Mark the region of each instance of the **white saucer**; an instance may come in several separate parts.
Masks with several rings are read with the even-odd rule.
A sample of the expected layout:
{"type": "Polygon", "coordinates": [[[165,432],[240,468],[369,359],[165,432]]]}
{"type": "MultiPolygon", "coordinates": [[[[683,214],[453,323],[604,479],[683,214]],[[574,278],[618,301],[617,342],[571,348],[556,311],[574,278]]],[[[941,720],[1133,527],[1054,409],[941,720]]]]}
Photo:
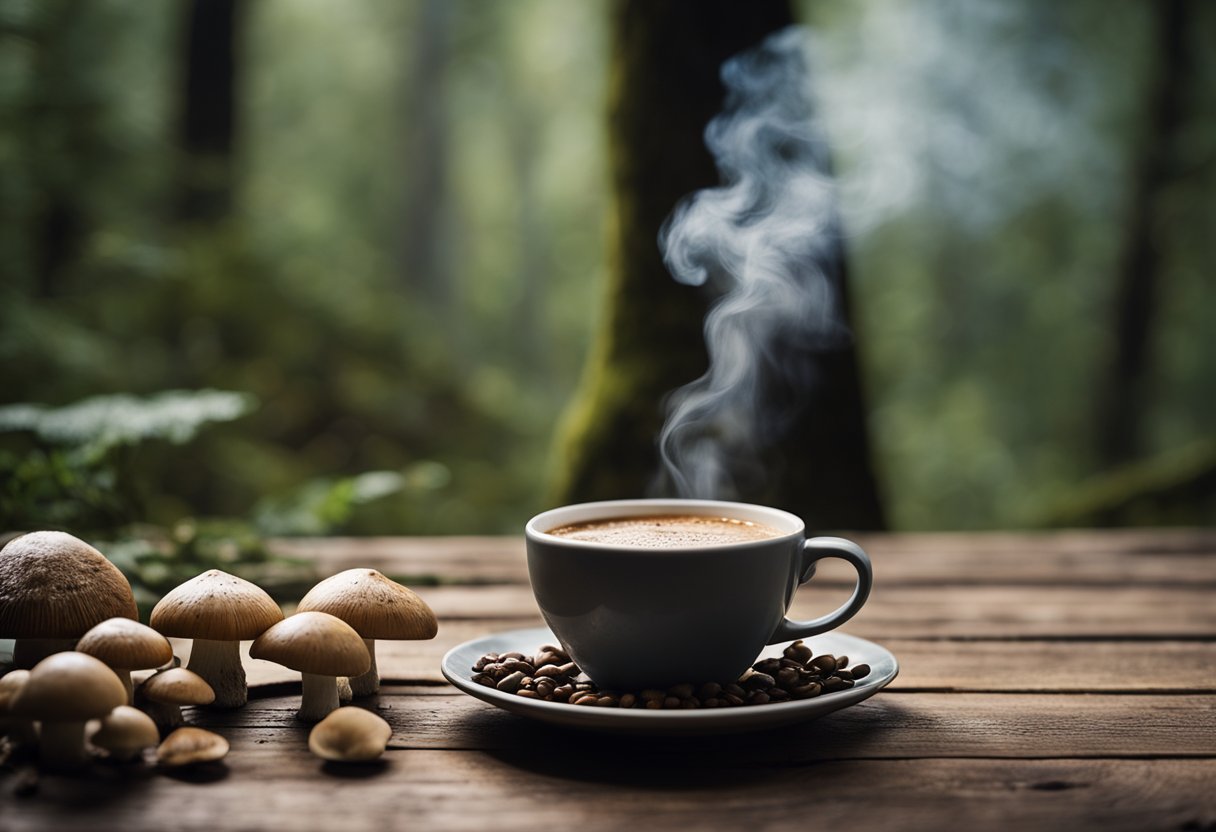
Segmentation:
{"type": "MultiPolygon", "coordinates": [[[[492,634],[466,642],[450,650],[443,658],[441,668],[444,676],[459,689],[485,702],[513,713],[545,722],[590,730],[642,734],[703,734],[734,733],[776,727],[812,719],[865,700],[890,683],[898,673],[898,664],[893,654],[875,643],[839,632],[831,632],[805,640],[816,654],[848,655],[851,667],[863,663],[870,665],[872,671],[852,688],[802,700],[753,706],[696,710],[652,710],[582,707],[521,697],[472,682],[472,665],[485,653],[518,651],[531,656],[544,643],[557,643],[548,628],[540,627],[492,634]]],[[[761,657],[779,656],[789,642],[767,647],[761,657]]]]}

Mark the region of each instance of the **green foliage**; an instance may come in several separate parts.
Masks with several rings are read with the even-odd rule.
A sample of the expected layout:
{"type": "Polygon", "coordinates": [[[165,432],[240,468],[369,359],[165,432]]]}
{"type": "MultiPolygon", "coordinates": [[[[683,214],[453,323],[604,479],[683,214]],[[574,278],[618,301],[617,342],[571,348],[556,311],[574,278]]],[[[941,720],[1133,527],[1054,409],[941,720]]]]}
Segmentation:
{"type": "Polygon", "coordinates": [[[129,395],[99,396],[59,408],[27,403],[0,406],[0,436],[0,463],[0,528],[11,529],[53,526],[92,530],[112,528],[141,519],[141,503],[132,472],[134,447],[157,439],[177,446],[191,441],[206,423],[235,420],[253,409],[254,401],[249,395],[213,390],[169,391],[143,398],[129,395]]]}

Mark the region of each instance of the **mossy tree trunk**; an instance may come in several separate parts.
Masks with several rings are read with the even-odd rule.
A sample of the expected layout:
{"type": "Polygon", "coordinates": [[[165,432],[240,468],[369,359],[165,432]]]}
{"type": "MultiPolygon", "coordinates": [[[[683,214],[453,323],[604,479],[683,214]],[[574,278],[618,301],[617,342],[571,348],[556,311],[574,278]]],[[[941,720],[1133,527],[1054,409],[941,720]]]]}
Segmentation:
{"type": "MultiPolygon", "coordinates": [[[[613,203],[609,212],[608,269],[601,323],[580,391],[571,407],[558,446],[558,463],[551,500],[555,503],[645,496],[660,469],[656,441],[663,419],[663,402],[668,393],[702,375],[708,367],[701,322],[713,298],[706,289],[676,283],[664,266],[656,239],[662,223],[682,197],[720,182],[702,138],[706,125],[722,107],[724,92],[718,73],[724,60],[757,44],[794,21],[788,0],[759,2],[618,0],[612,8],[609,107],[609,158],[613,203]]],[[[805,517],[812,526],[880,528],[883,518],[872,470],[855,352],[851,348],[814,358],[819,384],[806,407],[784,437],[773,437],[772,474],[766,487],[741,497],[787,508],[805,517]]]]}
{"type": "Polygon", "coordinates": [[[1144,418],[1151,400],[1152,335],[1161,289],[1166,223],[1161,222],[1160,203],[1175,174],[1173,166],[1182,125],[1184,91],[1189,74],[1187,0],[1170,0],[1156,5],[1158,63],[1150,85],[1142,149],[1135,163],[1113,303],[1109,365],[1100,380],[1095,418],[1098,463],[1107,469],[1138,458],[1144,453],[1144,418]]]}

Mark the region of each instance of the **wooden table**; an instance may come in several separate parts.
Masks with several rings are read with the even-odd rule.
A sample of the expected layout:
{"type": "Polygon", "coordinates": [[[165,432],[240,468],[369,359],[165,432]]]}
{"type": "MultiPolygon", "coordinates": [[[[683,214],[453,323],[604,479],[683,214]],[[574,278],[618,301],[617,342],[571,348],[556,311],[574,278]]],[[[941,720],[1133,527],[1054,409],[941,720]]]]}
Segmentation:
{"type": "MultiPolygon", "coordinates": [[[[275,666],[250,668],[261,686],[245,710],[229,713],[194,712],[188,719],[226,735],[232,744],[225,766],[192,774],[166,774],[148,766],[130,770],[99,764],[80,776],[42,776],[33,795],[16,796],[20,771],[0,774],[0,830],[317,829],[636,830],[717,828],[882,830],[1035,829],[1215,830],[1216,812],[1216,530],[1009,534],[897,535],[858,538],[873,556],[877,586],[867,607],[844,629],[886,645],[900,659],[902,673],[889,688],[861,704],[787,730],[721,738],[649,739],[585,734],[542,726],[485,705],[448,687],[438,670],[447,648],[480,634],[540,623],[528,586],[520,538],[305,540],[281,548],[315,559],[323,575],[358,564],[413,577],[442,622],[434,642],[381,644],[381,668],[394,679],[373,704],[395,729],[384,765],[346,769],[320,763],[306,751],[307,729],[293,719],[298,682],[275,666]]],[[[801,618],[837,603],[849,576],[828,562],[794,605],[801,618]]]]}

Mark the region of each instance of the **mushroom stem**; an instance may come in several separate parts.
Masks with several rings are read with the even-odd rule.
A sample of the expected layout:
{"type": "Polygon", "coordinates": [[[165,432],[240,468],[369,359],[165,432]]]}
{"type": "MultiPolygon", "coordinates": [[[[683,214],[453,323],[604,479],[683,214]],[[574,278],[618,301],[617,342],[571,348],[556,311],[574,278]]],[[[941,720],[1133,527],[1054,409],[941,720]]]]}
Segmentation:
{"type": "Polygon", "coordinates": [[[85,721],[54,722],[42,721],[39,746],[40,762],[45,769],[60,770],[79,768],[87,762],[84,743],[85,721]]]}
{"type": "Polygon", "coordinates": [[[215,693],[214,707],[229,708],[241,707],[247,703],[246,675],[241,661],[238,641],[221,641],[195,638],[193,643],[187,668],[202,677],[211,686],[215,693]]]}
{"type": "Polygon", "coordinates": [[[74,651],[76,639],[46,638],[24,638],[15,640],[13,656],[13,667],[21,669],[29,669],[48,656],[61,652],[74,651]]]}
{"type": "Polygon", "coordinates": [[[340,676],[336,678],[338,690],[339,703],[344,705],[352,701],[354,695],[351,686],[351,681],[350,677],[344,676],[340,676]]]}
{"type": "Polygon", "coordinates": [[[38,745],[38,734],[31,720],[14,716],[0,716],[0,736],[7,736],[12,743],[18,746],[27,746],[32,747],[38,745]]]}
{"type": "Polygon", "coordinates": [[[364,638],[363,642],[367,649],[371,662],[370,669],[366,672],[350,679],[350,683],[353,695],[357,697],[374,695],[378,693],[380,688],[380,679],[377,666],[375,648],[375,640],[364,638]]]}
{"type": "Polygon", "coordinates": [[[162,737],[166,736],[175,729],[185,724],[180,705],[154,702],[145,698],[141,700],[139,706],[155,723],[162,737]]]}
{"type": "Polygon", "coordinates": [[[121,668],[112,668],[120,680],[123,684],[127,694],[127,705],[134,706],[134,689],[130,670],[121,668]]]}
{"type": "Polygon", "coordinates": [[[336,677],[306,673],[302,673],[302,694],[301,705],[297,715],[301,719],[306,721],[315,722],[320,720],[339,707],[338,692],[336,677]]]}

